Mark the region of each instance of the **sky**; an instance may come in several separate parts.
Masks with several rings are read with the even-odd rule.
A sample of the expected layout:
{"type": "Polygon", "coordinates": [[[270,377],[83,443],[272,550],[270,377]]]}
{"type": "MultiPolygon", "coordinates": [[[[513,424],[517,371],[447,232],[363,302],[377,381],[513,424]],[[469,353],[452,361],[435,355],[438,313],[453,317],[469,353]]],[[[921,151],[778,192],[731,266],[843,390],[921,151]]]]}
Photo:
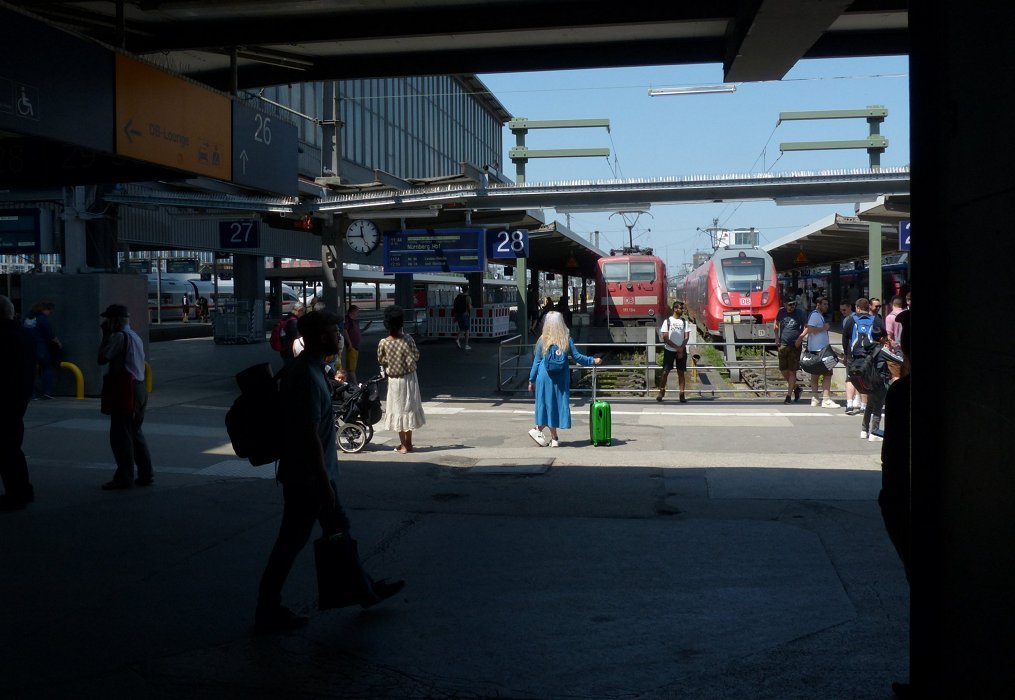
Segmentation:
{"type": "MultiPolygon", "coordinates": [[[[611,128],[529,130],[525,144],[530,148],[610,148],[610,158],[533,159],[526,166],[526,182],[853,169],[869,167],[865,149],[779,153],[779,142],[862,139],[869,134],[865,119],[789,121],[777,126],[780,111],[855,109],[881,104],[889,110],[880,132],[889,140],[881,167],[909,165],[909,58],[901,57],[801,61],[780,81],[738,84],[735,93],[648,97],[648,88],[718,84],[723,82],[720,64],[479,75],[512,116],[531,120],[609,118],[611,128]]],[[[641,217],[606,213],[571,213],[570,229],[587,238],[599,229],[601,249],[627,245],[627,223],[633,223],[634,244],[651,247],[664,259],[671,274],[697,250],[712,250],[705,230],[717,219],[719,226],[729,228],[754,227],[760,230],[762,244],[776,240],[833,213],[853,215],[853,203],[780,207],[768,201],[743,203],[655,205],[641,217]]],[[[516,141],[505,125],[502,170],[512,180],[516,171],[507,154],[516,141]]],[[[546,209],[547,219],[566,222],[566,216],[546,209]]]]}

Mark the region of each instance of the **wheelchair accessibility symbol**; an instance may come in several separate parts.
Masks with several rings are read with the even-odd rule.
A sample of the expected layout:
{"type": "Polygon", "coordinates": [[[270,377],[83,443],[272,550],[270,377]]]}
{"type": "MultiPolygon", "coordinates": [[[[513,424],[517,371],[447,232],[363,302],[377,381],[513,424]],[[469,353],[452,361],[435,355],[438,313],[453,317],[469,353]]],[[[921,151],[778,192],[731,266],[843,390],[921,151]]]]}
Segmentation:
{"type": "Polygon", "coordinates": [[[33,87],[18,83],[15,89],[16,100],[15,103],[15,110],[17,115],[24,118],[38,120],[38,106],[39,98],[38,89],[33,87]]]}

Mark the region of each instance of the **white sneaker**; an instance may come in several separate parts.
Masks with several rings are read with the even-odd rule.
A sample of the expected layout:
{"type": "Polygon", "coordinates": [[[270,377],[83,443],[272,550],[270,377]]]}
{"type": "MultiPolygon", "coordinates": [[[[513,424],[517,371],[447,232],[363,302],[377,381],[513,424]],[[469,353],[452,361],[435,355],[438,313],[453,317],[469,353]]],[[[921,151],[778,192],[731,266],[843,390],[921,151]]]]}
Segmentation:
{"type": "Polygon", "coordinates": [[[456,337],[455,341],[457,346],[461,349],[462,347],[461,343],[461,339],[460,337],[456,337]]]}
{"type": "Polygon", "coordinates": [[[873,442],[878,442],[883,441],[883,437],[879,436],[875,434],[871,433],[868,438],[868,441],[873,442]]]}
{"type": "Polygon", "coordinates": [[[868,439],[869,435],[868,436],[868,431],[862,429],[860,432],[860,439],[868,439]]]}
{"type": "Polygon", "coordinates": [[[464,347],[464,350],[468,351],[472,349],[470,345],[466,344],[464,347]]]}
{"type": "Polygon", "coordinates": [[[549,446],[552,448],[558,448],[560,445],[558,440],[556,439],[551,439],[549,446]]]}
{"type": "Polygon", "coordinates": [[[823,399],[820,405],[823,408],[833,408],[831,409],[839,408],[839,405],[834,400],[828,399],[823,399]]]}
{"type": "Polygon", "coordinates": [[[810,405],[812,406],[810,407],[819,407],[821,404],[820,400],[812,397],[810,405]]]}
{"type": "Polygon", "coordinates": [[[547,446],[547,442],[545,438],[541,432],[534,428],[528,431],[528,435],[540,446],[547,446]]]}

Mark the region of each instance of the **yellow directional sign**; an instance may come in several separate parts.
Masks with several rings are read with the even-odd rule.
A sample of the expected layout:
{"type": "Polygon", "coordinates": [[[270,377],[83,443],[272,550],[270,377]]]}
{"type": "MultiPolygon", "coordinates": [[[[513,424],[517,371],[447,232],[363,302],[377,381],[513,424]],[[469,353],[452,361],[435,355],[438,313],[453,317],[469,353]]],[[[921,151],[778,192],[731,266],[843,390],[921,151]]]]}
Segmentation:
{"type": "Polygon", "coordinates": [[[228,98],[192,82],[172,75],[122,54],[116,54],[116,154],[230,181],[232,172],[231,131],[231,104],[228,98]]]}

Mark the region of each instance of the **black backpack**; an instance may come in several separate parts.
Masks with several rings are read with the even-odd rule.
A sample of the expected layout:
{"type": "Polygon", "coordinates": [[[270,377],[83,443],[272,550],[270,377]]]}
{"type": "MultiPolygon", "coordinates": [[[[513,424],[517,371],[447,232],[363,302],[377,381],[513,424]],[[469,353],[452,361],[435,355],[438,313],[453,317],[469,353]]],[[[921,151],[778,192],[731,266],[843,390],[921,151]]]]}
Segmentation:
{"type": "Polygon", "coordinates": [[[468,306],[467,298],[465,294],[461,292],[455,299],[453,303],[453,315],[460,315],[466,313],[468,306]]]}
{"type": "Polygon", "coordinates": [[[865,355],[858,357],[851,363],[847,378],[861,394],[878,393],[887,389],[888,382],[880,366],[884,363],[880,346],[875,345],[873,350],[865,355]]]}
{"type": "Polygon", "coordinates": [[[283,441],[278,438],[282,415],[279,391],[279,382],[283,372],[275,375],[267,362],[249,367],[234,376],[242,392],[235,400],[225,416],[225,424],[235,455],[248,460],[254,467],[277,461],[281,456],[283,441]]]}

